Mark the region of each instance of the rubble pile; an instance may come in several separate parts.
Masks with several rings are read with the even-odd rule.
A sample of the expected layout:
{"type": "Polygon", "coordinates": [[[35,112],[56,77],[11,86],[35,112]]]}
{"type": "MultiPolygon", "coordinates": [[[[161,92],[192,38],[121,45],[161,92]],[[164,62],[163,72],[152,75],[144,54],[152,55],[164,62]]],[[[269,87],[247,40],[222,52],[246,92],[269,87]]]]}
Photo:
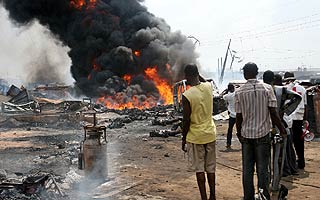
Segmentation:
{"type": "Polygon", "coordinates": [[[6,177],[6,174],[1,173],[0,182],[0,200],[34,200],[43,199],[50,200],[69,199],[63,192],[60,188],[58,182],[61,182],[61,177],[48,173],[38,172],[38,173],[26,175],[16,174],[14,178],[10,177],[6,177]]]}
{"type": "Polygon", "coordinates": [[[107,127],[111,129],[118,128],[122,128],[125,124],[130,123],[137,120],[146,120],[151,118],[155,118],[152,121],[152,125],[156,125],[157,121],[160,123],[168,123],[164,125],[166,125],[179,120],[174,118],[173,113],[173,106],[171,105],[168,105],[164,106],[158,106],[147,109],[142,110],[140,109],[126,109],[122,110],[108,109],[107,112],[112,112],[116,113],[120,115],[124,115],[124,117],[119,117],[108,121],[106,121],[111,123],[107,127]],[[163,120],[157,119],[160,117],[171,118],[170,120],[163,120]]]}

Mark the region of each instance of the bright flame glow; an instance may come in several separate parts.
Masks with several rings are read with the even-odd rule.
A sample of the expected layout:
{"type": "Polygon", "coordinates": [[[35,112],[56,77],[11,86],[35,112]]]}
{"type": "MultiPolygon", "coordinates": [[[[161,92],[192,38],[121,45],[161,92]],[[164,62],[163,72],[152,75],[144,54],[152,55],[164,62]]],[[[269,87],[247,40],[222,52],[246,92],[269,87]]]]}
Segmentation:
{"type": "MultiPolygon", "coordinates": [[[[134,95],[131,98],[120,92],[112,96],[101,97],[97,100],[97,104],[98,103],[104,104],[107,108],[112,109],[119,109],[117,110],[130,109],[134,108],[143,109],[150,108],[156,106],[160,99],[156,99],[155,97],[146,95],[145,99],[139,99],[138,96],[134,95]]],[[[168,82],[164,79],[162,79],[158,76],[156,67],[150,67],[145,70],[145,77],[148,79],[153,81],[161,97],[161,99],[165,105],[173,103],[173,93],[172,88],[168,82]]],[[[132,79],[132,75],[125,74],[122,78],[129,84],[132,79]]]]}
{"type": "Polygon", "coordinates": [[[132,77],[131,75],[127,74],[125,75],[124,75],[123,79],[129,84],[130,84],[132,77]]]}
{"type": "Polygon", "coordinates": [[[136,57],[140,57],[141,53],[140,51],[136,50],[135,49],[134,54],[136,57]]]}
{"type": "Polygon", "coordinates": [[[140,101],[135,95],[131,98],[129,99],[124,97],[122,93],[117,93],[116,95],[112,96],[105,97],[101,97],[97,100],[97,104],[98,103],[104,104],[108,109],[115,109],[119,110],[136,108],[141,109],[150,108],[156,106],[156,101],[155,99],[151,97],[146,97],[148,98],[143,101],[140,101]]]}
{"type": "Polygon", "coordinates": [[[86,9],[92,9],[96,7],[97,0],[70,0],[70,3],[71,7],[78,9],[80,9],[84,7],[85,5],[86,7],[86,9]]]}
{"type": "Polygon", "coordinates": [[[168,82],[166,80],[162,79],[158,76],[156,67],[150,67],[145,70],[145,73],[148,78],[154,81],[155,84],[161,97],[164,101],[164,104],[172,104],[173,102],[173,95],[172,88],[168,82]]]}

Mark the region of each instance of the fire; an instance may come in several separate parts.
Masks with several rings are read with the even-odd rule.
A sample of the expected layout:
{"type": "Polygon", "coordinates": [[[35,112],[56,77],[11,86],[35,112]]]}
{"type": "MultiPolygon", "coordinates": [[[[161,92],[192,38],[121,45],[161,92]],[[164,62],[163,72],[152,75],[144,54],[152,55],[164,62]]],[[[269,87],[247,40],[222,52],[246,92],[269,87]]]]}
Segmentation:
{"type": "MultiPolygon", "coordinates": [[[[97,99],[97,103],[104,104],[107,108],[111,109],[115,109],[122,110],[126,108],[129,109],[136,108],[141,109],[150,108],[156,106],[159,100],[152,96],[147,95],[143,99],[139,99],[137,95],[134,95],[130,97],[126,96],[124,93],[120,92],[112,96],[107,96],[101,97],[97,99]]],[[[146,78],[153,81],[159,93],[164,104],[173,104],[173,93],[172,88],[168,82],[164,79],[162,79],[158,76],[158,72],[156,67],[148,67],[144,72],[146,78]]],[[[122,77],[129,85],[132,79],[132,75],[127,74],[122,77]]],[[[169,65],[165,66],[169,68],[169,65]]]]}
{"type": "MultiPolygon", "coordinates": [[[[92,63],[92,67],[93,71],[98,72],[102,71],[101,70],[101,66],[96,63],[95,60],[95,58],[92,63]]],[[[92,76],[92,74],[91,76],[92,71],[88,74],[87,79],[87,80],[91,80],[92,76]]]]}
{"type": "Polygon", "coordinates": [[[78,9],[82,9],[85,5],[86,7],[86,9],[92,9],[96,7],[97,0],[70,0],[70,3],[71,7],[78,9]]]}
{"type": "Polygon", "coordinates": [[[125,75],[124,75],[123,79],[129,84],[130,84],[132,77],[132,76],[127,74],[125,75]]]}
{"type": "Polygon", "coordinates": [[[122,110],[127,108],[128,109],[136,108],[141,109],[150,108],[156,106],[156,100],[152,97],[147,97],[147,99],[143,101],[140,101],[135,95],[130,98],[131,99],[124,98],[123,94],[121,93],[117,93],[116,95],[112,96],[105,97],[101,97],[97,100],[97,104],[98,103],[104,104],[107,108],[112,109],[122,110]]]}
{"type": "Polygon", "coordinates": [[[140,57],[141,53],[140,51],[136,50],[133,52],[136,57],[140,57]]]}
{"type": "Polygon", "coordinates": [[[70,3],[71,6],[77,9],[81,9],[85,4],[85,0],[71,0],[70,3]]]}
{"type": "Polygon", "coordinates": [[[97,64],[94,62],[93,65],[93,70],[96,71],[101,71],[101,67],[97,64]]]}
{"type": "Polygon", "coordinates": [[[172,88],[169,83],[165,80],[160,78],[157,74],[157,70],[156,67],[150,67],[145,70],[145,73],[148,78],[154,81],[155,84],[161,97],[164,101],[164,104],[172,104],[173,102],[173,95],[172,88]]]}

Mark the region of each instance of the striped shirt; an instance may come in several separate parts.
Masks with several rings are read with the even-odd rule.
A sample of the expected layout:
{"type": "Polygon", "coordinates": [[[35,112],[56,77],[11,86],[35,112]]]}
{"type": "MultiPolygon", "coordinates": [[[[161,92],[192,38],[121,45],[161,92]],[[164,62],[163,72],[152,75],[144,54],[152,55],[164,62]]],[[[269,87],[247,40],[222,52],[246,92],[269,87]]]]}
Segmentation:
{"type": "Polygon", "coordinates": [[[271,130],[272,126],[269,109],[268,107],[272,107],[277,108],[277,102],[272,86],[261,82],[255,79],[250,79],[235,92],[235,109],[236,113],[241,113],[243,118],[242,126],[241,130],[241,134],[244,138],[248,138],[253,139],[260,138],[266,136],[271,130]]]}

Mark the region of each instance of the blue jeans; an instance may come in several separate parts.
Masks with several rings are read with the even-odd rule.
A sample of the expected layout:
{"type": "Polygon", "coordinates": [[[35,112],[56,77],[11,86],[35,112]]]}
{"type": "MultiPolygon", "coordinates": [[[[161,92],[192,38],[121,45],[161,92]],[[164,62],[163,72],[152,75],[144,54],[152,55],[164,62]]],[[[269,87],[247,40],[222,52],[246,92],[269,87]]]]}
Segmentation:
{"type": "Polygon", "coordinates": [[[255,189],[254,188],[254,178],[253,180],[254,172],[254,167],[256,163],[257,176],[258,178],[258,188],[263,189],[263,193],[265,197],[269,200],[270,199],[269,186],[269,179],[270,181],[269,172],[269,164],[271,153],[271,142],[269,134],[261,138],[256,139],[252,139],[242,138],[241,142],[242,144],[242,154],[243,176],[243,180],[244,200],[254,200],[255,189]]]}

